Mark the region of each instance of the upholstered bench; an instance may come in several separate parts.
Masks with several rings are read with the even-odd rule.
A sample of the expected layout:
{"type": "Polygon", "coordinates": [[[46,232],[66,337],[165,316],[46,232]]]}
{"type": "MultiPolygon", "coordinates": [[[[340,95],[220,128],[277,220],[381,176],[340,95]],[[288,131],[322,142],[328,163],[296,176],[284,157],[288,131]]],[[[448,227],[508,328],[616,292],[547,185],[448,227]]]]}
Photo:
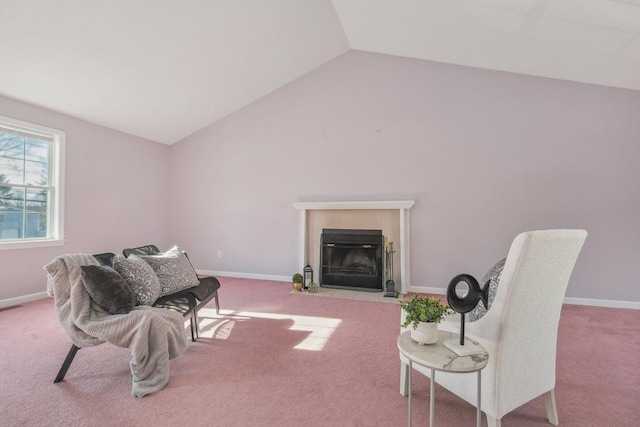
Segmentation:
{"type": "MultiPolygon", "coordinates": [[[[199,337],[198,316],[198,311],[214,298],[216,313],[219,313],[219,305],[218,290],[220,287],[220,283],[217,278],[208,276],[204,277],[197,276],[198,284],[189,288],[161,296],[152,303],[151,306],[175,311],[183,315],[184,318],[189,318],[190,322],[191,338],[194,343],[199,337]]],[[[126,258],[132,255],[143,256],[157,256],[161,254],[157,247],[153,245],[148,245],[140,247],[125,249],[123,252],[126,258]]],[[[76,354],[80,348],[73,343],[54,381],[56,383],[62,381],[76,354]]],[[[100,253],[92,256],[103,266],[114,267],[114,260],[117,256],[113,253],[100,253]]]]}

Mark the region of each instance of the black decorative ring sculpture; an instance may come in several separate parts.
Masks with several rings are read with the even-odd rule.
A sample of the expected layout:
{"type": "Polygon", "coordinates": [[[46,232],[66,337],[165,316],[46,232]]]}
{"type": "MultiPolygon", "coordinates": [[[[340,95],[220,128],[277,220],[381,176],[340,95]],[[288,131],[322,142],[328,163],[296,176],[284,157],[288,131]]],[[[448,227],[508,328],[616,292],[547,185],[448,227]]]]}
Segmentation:
{"type": "Polygon", "coordinates": [[[449,306],[455,311],[461,314],[460,345],[464,345],[465,321],[465,314],[473,310],[477,305],[479,301],[482,301],[485,307],[488,308],[488,299],[489,283],[485,284],[484,288],[481,288],[477,280],[472,276],[468,274],[459,274],[452,279],[449,284],[447,290],[447,298],[449,306]],[[457,285],[461,282],[465,282],[468,286],[468,290],[462,298],[456,291],[457,285]]]}

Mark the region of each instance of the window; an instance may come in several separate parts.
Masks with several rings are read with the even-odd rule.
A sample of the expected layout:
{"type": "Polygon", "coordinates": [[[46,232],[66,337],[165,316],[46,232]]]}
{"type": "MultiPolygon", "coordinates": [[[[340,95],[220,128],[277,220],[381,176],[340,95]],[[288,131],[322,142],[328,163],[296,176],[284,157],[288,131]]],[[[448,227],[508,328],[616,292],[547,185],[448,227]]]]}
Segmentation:
{"type": "Polygon", "coordinates": [[[64,224],[63,217],[64,195],[64,154],[65,132],[0,116],[0,249],[22,248],[55,245],[62,245],[64,241],[64,224]]]}

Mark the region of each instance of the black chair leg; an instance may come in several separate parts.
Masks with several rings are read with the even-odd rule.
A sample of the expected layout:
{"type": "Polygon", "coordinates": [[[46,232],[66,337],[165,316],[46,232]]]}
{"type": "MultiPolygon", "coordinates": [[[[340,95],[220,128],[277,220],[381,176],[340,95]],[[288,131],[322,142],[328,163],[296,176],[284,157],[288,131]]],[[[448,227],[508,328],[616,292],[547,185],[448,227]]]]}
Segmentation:
{"type": "Polygon", "coordinates": [[[192,313],[192,320],[191,320],[194,327],[195,339],[194,341],[198,339],[199,338],[199,334],[198,323],[197,313],[194,308],[194,310],[192,313]]]}
{"type": "Polygon", "coordinates": [[[190,330],[191,334],[192,342],[195,342],[196,341],[195,337],[194,324],[193,314],[191,312],[190,317],[190,330]]]}
{"type": "Polygon", "coordinates": [[[53,383],[60,383],[64,378],[79,348],[73,343],[53,383]]]}

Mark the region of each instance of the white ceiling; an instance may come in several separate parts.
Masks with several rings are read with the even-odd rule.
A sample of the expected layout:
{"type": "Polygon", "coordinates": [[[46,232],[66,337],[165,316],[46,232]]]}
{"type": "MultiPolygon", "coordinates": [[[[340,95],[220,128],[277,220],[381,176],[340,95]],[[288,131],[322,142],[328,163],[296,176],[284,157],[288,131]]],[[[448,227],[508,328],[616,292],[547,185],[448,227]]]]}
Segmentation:
{"type": "Polygon", "coordinates": [[[640,90],[640,0],[243,0],[135,0],[65,1],[61,0],[0,0],[0,94],[169,145],[241,108],[351,49],[361,50],[630,89],[640,90]]]}

